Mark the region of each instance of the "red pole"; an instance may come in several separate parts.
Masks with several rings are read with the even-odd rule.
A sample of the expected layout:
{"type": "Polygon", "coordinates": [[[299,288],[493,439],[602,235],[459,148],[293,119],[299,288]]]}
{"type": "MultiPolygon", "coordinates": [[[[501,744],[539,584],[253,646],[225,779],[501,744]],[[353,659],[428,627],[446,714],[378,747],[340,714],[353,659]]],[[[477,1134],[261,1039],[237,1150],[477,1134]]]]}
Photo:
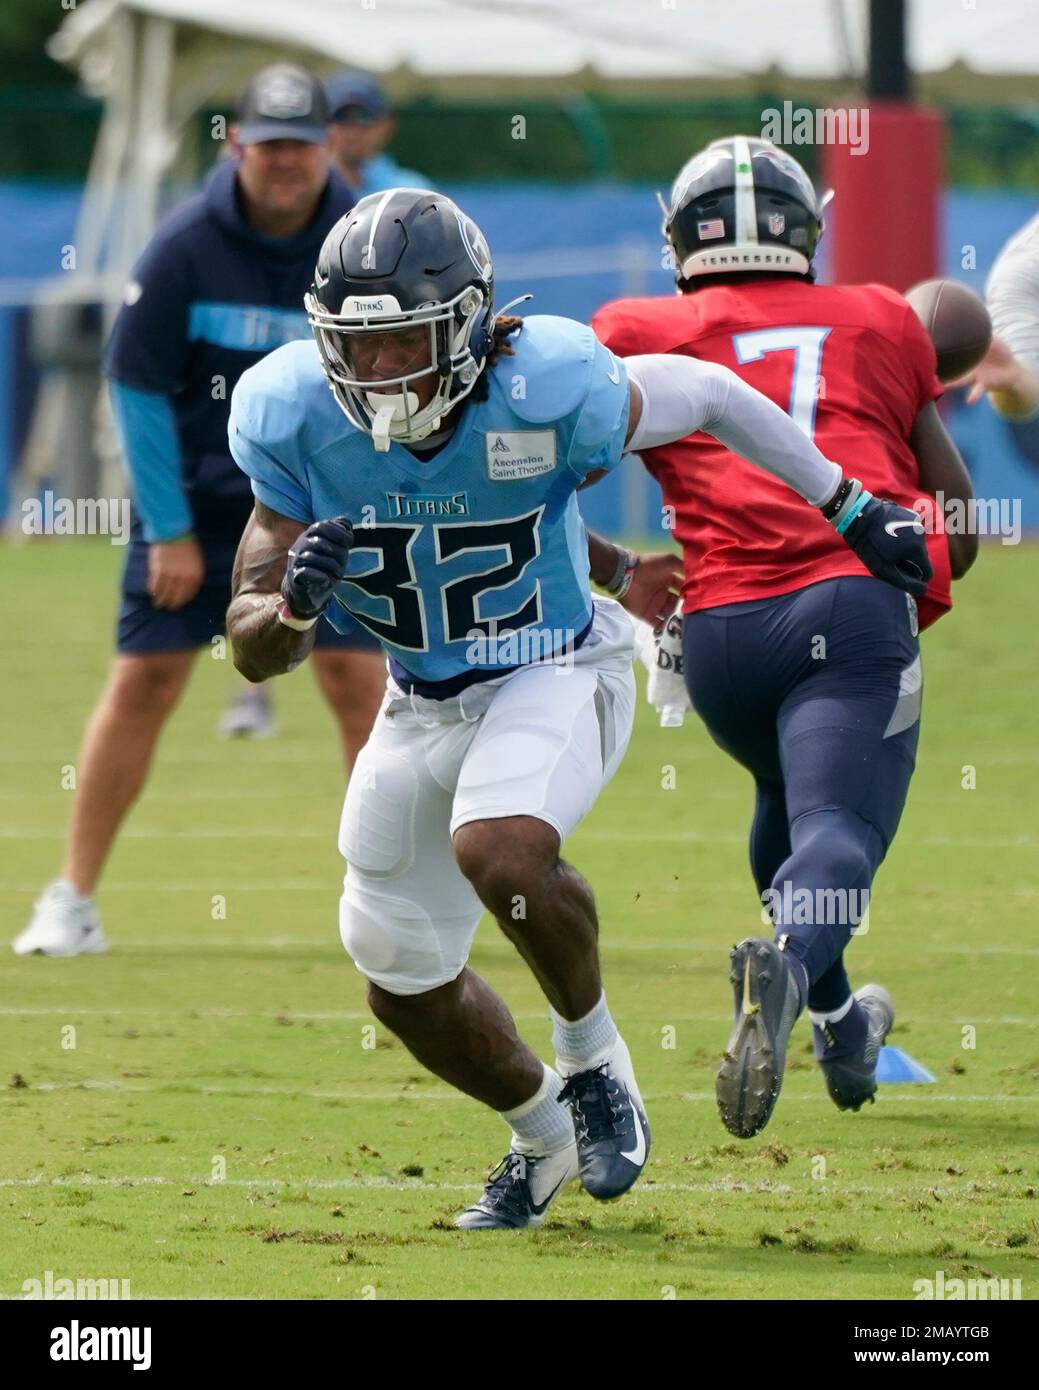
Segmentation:
{"type": "Polygon", "coordinates": [[[868,108],[868,144],[826,144],[823,161],[824,187],[833,188],[835,196],[827,211],[832,259],[832,279],[838,283],[882,282],[901,291],[918,281],[940,274],[942,259],[940,240],[940,195],[943,184],[944,122],[940,111],[905,101],[873,101],[868,108]]]}
{"type": "Polygon", "coordinates": [[[913,76],[907,56],[908,0],[869,0],[868,19],[869,49],[863,116],[869,138],[850,144],[826,144],[822,168],[827,186],[835,191],[831,222],[834,279],[841,284],[877,280],[901,291],[918,281],[938,274],[942,263],[940,239],[940,197],[943,184],[943,122],[940,113],[912,101],[913,76]]]}

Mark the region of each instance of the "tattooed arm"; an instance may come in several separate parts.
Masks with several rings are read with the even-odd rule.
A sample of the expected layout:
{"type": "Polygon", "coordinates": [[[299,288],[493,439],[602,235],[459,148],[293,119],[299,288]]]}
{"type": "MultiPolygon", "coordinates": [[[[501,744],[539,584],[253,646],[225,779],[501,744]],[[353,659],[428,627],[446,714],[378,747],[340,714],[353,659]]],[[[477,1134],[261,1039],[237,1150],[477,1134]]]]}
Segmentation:
{"type": "Polygon", "coordinates": [[[232,600],[227,613],[227,629],[231,642],[235,667],[248,681],[257,682],[292,670],[308,656],[314,644],[316,625],[303,630],[296,630],[279,620],[277,613],[290,547],[307,528],[304,523],[285,517],[256,501],[237,550],[232,581],[232,600]]]}

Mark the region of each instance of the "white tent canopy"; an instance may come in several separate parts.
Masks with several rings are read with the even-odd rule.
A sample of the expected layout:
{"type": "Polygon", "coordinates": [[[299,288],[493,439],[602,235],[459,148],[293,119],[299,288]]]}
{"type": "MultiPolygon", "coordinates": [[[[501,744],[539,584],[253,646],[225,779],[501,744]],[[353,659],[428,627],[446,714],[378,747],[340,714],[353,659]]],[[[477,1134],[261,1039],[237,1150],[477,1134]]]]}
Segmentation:
{"type": "MultiPolygon", "coordinates": [[[[530,79],[567,80],[589,72],[604,80],[653,80],[739,76],[779,68],[794,78],[852,75],[863,70],[868,0],[543,0],[86,0],[72,9],[49,44],[53,56],[78,68],[87,86],[104,98],[105,108],[76,239],[81,270],[120,276],[146,238],[155,218],[161,181],[172,162],[184,124],[206,103],[231,102],[259,62],[289,52],[309,57],[319,68],[347,64],[382,74],[408,72],[413,80],[483,76],[520,83],[530,79]]],[[[917,71],[943,70],[958,60],[986,73],[1012,74],[1034,69],[1039,25],[1038,0],[908,0],[911,63],[917,71]]]]}
{"type": "MultiPolygon", "coordinates": [[[[158,18],[208,31],[212,35],[312,50],[315,55],[384,74],[404,67],[417,75],[563,76],[590,70],[606,79],[651,79],[739,75],[779,68],[793,77],[831,77],[862,67],[867,0],[603,0],[87,0],[72,11],[53,41],[53,55],[101,76],[113,19],[123,12],[158,18]]],[[[999,74],[1035,71],[1039,13],[1035,0],[909,0],[909,58],[915,71],[942,71],[959,60],[978,72],[999,74]]]]}

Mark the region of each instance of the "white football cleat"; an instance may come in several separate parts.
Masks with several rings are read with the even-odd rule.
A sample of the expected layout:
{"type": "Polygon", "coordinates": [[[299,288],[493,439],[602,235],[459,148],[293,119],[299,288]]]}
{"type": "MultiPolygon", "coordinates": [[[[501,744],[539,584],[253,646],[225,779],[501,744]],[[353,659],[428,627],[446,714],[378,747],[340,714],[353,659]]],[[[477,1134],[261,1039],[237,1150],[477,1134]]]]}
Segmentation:
{"type": "Polygon", "coordinates": [[[103,953],[108,949],[93,899],[79,895],[69,883],[60,879],[48,886],[34,905],[34,912],[29,924],[12,944],[14,952],[20,955],[39,954],[58,957],[103,953]]]}
{"type": "MultiPolygon", "coordinates": [[[[513,1147],[490,1174],[483,1195],[456,1218],[455,1225],[462,1229],[513,1229],[541,1226],[550,1203],[578,1176],[578,1158],[576,1146],[572,1144],[552,1154],[538,1155],[513,1147]]],[[[513,1144],[519,1144],[514,1135],[513,1144]]]]}

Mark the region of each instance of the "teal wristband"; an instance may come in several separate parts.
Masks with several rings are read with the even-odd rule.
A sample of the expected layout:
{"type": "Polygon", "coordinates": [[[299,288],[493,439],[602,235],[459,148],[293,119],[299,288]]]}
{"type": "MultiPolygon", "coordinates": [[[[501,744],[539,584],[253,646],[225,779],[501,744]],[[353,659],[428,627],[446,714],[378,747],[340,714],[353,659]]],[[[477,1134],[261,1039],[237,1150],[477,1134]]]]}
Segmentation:
{"type": "Polygon", "coordinates": [[[861,512],[872,497],[871,493],[863,489],[855,501],[836,526],[837,533],[843,536],[852,522],[861,512]]]}

